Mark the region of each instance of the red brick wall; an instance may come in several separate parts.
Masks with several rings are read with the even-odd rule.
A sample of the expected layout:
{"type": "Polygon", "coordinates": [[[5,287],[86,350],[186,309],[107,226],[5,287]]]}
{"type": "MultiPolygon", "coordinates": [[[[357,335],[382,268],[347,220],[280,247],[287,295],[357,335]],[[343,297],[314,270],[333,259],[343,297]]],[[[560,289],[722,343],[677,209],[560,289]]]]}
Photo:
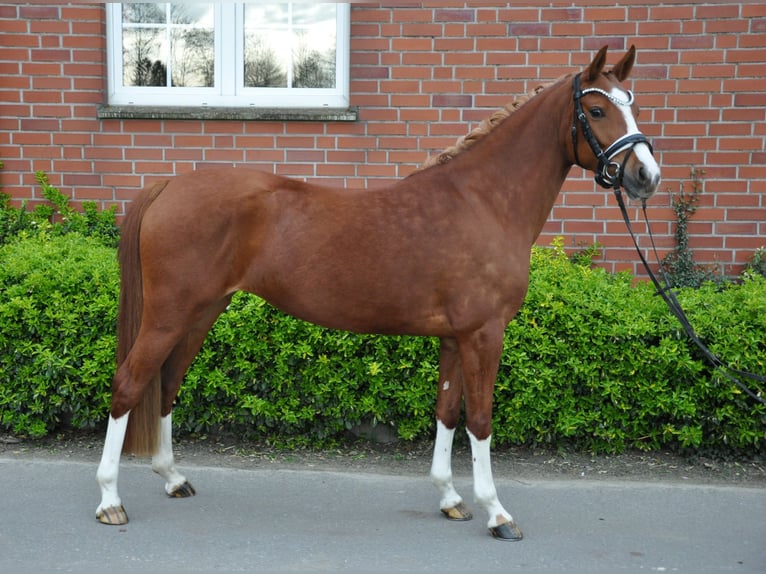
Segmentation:
{"type": "MultiPolygon", "coordinates": [[[[374,186],[407,175],[432,152],[441,150],[498,107],[544,80],[581,68],[601,45],[610,44],[613,62],[632,42],[639,49],[632,85],[642,109],[640,126],[653,140],[664,178],[660,193],[649,202],[654,231],[665,248],[672,246],[672,215],[668,199],[684,182],[688,191],[691,166],[705,170],[705,191],[690,230],[698,261],[714,263],[727,273],[736,273],[755,249],[766,243],[766,5],[760,2],[655,5],[652,1],[573,8],[558,2],[501,3],[417,2],[389,7],[358,3],[352,8],[351,98],[361,117],[356,123],[289,122],[98,120],[95,112],[106,96],[104,5],[0,5],[0,159],[6,165],[0,173],[1,190],[17,199],[37,199],[33,172],[46,170],[53,184],[76,199],[124,206],[142,186],[157,178],[211,164],[255,165],[269,171],[337,185],[374,186]]],[[[580,169],[574,167],[540,240],[545,245],[554,235],[564,235],[569,246],[597,241],[605,247],[602,264],[609,269],[636,269],[636,258],[610,193],[599,189],[580,169]]]]}

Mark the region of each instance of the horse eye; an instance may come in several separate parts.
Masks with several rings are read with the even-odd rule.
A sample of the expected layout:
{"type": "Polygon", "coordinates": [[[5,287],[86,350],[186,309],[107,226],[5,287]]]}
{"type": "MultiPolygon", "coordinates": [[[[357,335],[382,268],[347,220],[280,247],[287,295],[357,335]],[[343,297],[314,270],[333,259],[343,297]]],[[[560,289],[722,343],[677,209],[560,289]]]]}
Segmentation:
{"type": "Polygon", "coordinates": [[[603,109],[599,107],[594,107],[590,109],[590,116],[594,119],[599,119],[604,117],[605,115],[603,109]]]}

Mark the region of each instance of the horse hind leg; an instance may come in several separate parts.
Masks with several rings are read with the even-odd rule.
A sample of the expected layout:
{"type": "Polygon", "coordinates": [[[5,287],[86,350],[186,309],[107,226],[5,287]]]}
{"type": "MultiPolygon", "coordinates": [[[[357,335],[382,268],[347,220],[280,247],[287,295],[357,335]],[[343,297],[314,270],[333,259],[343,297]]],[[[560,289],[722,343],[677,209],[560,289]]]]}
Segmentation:
{"type": "Polygon", "coordinates": [[[132,410],[141,399],[142,394],[151,383],[151,380],[160,369],[159,365],[165,355],[162,350],[163,346],[156,341],[149,342],[137,339],[131,354],[146,359],[135,364],[141,364],[131,372],[127,358],[120,366],[115,377],[112,399],[112,412],[109,417],[107,431],[101,458],[96,477],[101,493],[101,500],[96,512],[96,518],[102,523],[110,525],[119,525],[128,523],[128,517],[118,493],[119,464],[132,410]],[[152,349],[151,353],[142,354],[142,349],[152,349]]]}
{"type": "MultiPolygon", "coordinates": [[[[97,481],[101,487],[102,499],[96,511],[96,518],[103,524],[114,525],[126,524],[129,520],[117,490],[120,457],[129,415],[128,413],[117,419],[110,416],[102,459],[97,472],[97,481]]],[[[169,496],[178,498],[192,496],[197,493],[185,477],[175,470],[172,449],[172,430],[171,414],[161,419],[159,452],[152,457],[152,469],[166,479],[166,491],[169,496]]]]}
{"type": "Polygon", "coordinates": [[[165,491],[168,496],[174,498],[187,498],[195,495],[196,491],[184,475],[176,470],[172,445],[172,412],[160,419],[160,434],[159,447],[157,452],[152,458],[151,467],[153,471],[162,477],[165,481],[165,491]]]}
{"type": "Polygon", "coordinates": [[[96,478],[101,491],[101,501],[96,511],[96,518],[104,524],[117,525],[128,523],[128,517],[118,493],[119,464],[132,409],[137,405],[144,391],[156,373],[162,373],[163,381],[161,414],[158,450],[153,457],[153,467],[166,481],[166,492],[174,496],[191,496],[195,491],[182,475],[175,470],[172,452],[172,439],[170,410],[184,373],[199,349],[209,328],[229,300],[225,299],[209,307],[190,329],[179,328],[167,333],[151,332],[139,335],[128,357],[119,368],[115,378],[112,401],[113,411],[116,407],[116,416],[110,414],[104,447],[96,478]]]}
{"type": "Polygon", "coordinates": [[[97,479],[102,495],[101,501],[96,511],[96,517],[101,523],[109,525],[119,525],[128,523],[128,517],[118,493],[117,485],[119,470],[119,463],[128,422],[129,412],[116,419],[110,415],[103,452],[97,472],[97,479]]]}
{"type": "Polygon", "coordinates": [[[439,387],[437,396],[436,421],[437,430],[430,475],[433,483],[441,493],[440,510],[449,520],[464,521],[472,519],[472,514],[454,487],[451,465],[452,448],[455,429],[459,419],[462,400],[462,375],[457,345],[455,339],[443,338],[440,343],[439,387]]]}
{"type": "MultiPolygon", "coordinates": [[[[101,487],[102,499],[96,511],[96,518],[103,524],[114,525],[126,524],[129,520],[117,490],[120,457],[129,415],[128,413],[117,419],[110,416],[102,458],[97,473],[97,481],[101,487]]],[[[168,496],[178,498],[194,496],[196,491],[183,475],[176,471],[172,449],[172,429],[171,414],[161,418],[159,449],[152,459],[152,469],[163,477],[166,481],[165,489],[168,496]]]]}
{"type": "Polygon", "coordinates": [[[157,452],[152,458],[151,469],[165,480],[165,491],[169,497],[184,498],[194,496],[197,492],[184,475],[176,470],[172,444],[172,407],[186,371],[198,353],[212,325],[230,301],[231,297],[227,296],[209,307],[189,332],[174,348],[162,368],[162,401],[159,448],[157,452]]]}

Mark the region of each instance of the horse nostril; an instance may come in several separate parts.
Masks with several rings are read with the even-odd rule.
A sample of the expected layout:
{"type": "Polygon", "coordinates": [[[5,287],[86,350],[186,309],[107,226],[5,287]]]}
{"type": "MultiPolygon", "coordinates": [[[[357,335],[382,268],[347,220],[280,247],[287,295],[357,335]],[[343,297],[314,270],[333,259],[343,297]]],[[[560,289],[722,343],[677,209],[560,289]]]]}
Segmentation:
{"type": "Polygon", "coordinates": [[[647,171],[645,167],[641,165],[638,170],[638,181],[643,184],[644,184],[649,180],[649,176],[647,171]]]}

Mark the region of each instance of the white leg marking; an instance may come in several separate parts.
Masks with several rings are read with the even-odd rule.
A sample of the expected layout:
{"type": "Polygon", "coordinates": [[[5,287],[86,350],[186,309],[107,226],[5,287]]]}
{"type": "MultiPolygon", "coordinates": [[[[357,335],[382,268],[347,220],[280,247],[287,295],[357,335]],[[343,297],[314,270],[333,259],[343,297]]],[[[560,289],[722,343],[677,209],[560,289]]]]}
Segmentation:
{"type": "Polygon", "coordinates": [[[503,508],[498,499],[491,469],[490,451],[491,435],[483,440],[477,439],[471,432],[467,431],[470,439],[473,461],[474,490],[476,501],[487,510],[489,516],[488,527],[492,528],[503,523],[512,522],[512,516],[503,508]]]}
{"type": "Polygon", "coordinates": [[[167,494],[172,494],[176,488],[186,483],[186,478],[175,470],[175,463],[172,448],[172,413],[160,419],[160,439],[158,452],[152,457],[152,470],[165,479],[165,490],[167,494]]]}
{"type": "Polygon", "coordinates": [[[453,484],[451,466],[451,453],[455,429],[448,429],[437,417],[437,430],[431,469],[430,474],[432,481],[439,491],[441,495],[440,508],[445,509],[453,508],[462,502],[462,498],[456,491],[453,484]]]}
{"type": "Polygon", "coordinates": [[[129,412],[115,420],[110,414],[104,447],[96,478],[101,490],[101,502],[97,509],[97,516],[103,509],[122,506],[117,487],[120,458],[128,422],[129,412]]]}

